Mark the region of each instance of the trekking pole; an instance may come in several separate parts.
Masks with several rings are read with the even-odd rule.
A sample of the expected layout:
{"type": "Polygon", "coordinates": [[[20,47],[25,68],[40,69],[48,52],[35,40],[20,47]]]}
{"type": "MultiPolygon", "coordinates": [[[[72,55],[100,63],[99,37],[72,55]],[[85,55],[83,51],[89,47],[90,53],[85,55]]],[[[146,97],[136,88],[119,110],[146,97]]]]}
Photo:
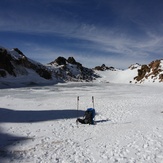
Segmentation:
{"type": "MultiPolygon", "coordinates": [[[[92,99],[93,109],[95,109],[94,106],[94,96],[92,96],[92,99]]],[[[94,116],[94,123],[96,126],[96,120],[94,116]]]]}
{"type": "MultiPolygon", "coordinates": [[[[77,96],[77,118],[78,120],[78,116],[79,104],[79,96],[77,96]]],[[[76,119],[77,127],[78,125],[78,121],[76,119]]]]}
{"type": "Polygon", "coordinates": [[[79,96],[77,96],[77,117],[78,119],[78,115],[79,105],[79,96]]]}
{"type": "Polygon", "coordinates": [[[94,107],[94,96],[92,96],[92,97],[93,109],[94,107]]]}

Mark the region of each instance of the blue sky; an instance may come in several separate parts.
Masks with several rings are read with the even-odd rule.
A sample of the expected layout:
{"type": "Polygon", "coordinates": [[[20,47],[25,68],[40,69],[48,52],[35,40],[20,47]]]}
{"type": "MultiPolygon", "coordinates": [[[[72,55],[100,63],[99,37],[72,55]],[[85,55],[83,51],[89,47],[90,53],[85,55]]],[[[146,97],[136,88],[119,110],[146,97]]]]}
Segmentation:
{"type": "Polygon", "coordinates": [[[146,64],[154,60],[163,58],[163,0],[27,0],[3,0],[0,5],[0,45],[10,49],[16,47],[17,47],[28,57],[42,63],[48,63],[60,56],[66,57],[73,56],[77,61],[81,62],[84,66],[91,67],[105,63],[108,66],[113,66],[119,68],[126,68],[132,64],[137,63],[146,64]]]}

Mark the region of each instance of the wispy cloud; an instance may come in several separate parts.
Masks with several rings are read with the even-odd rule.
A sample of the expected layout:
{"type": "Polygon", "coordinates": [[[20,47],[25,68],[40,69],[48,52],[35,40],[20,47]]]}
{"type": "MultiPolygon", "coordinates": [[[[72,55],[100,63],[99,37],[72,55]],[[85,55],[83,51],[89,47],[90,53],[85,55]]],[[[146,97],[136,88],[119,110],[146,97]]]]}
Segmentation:
{"type": "MultiPolygon", "coordinates": [[[[79,58],[90,58],[89,62],[93,63],[91,55],[94,53],[97,58],[96,62],[100,63],[108,60],[108,62],[117,63],[116,59],[122,59],[119,62],[123,61],[123,63],[134,61],[149,61],[152,57],[151,53],[159,55],[163,50],[162,43],[163,45],[163,38],[155,31],[153,26],[149,28],[144,22],[136,17],[139,17],[138,11],[142,14],[142,9],[136,8],[140,10],[137,10],[132,11],[129,7],[125,7],[124,9],[120,9],[121,6],[114,5],[114,10],[118,15],[122,19],[127,18],[129,22],[133,23],[141,33],[139,35],[135,32],[126,32],[129,28],[126,23],[125,30],[123,30],[121,25],[117,26],[100,25],[100,24],[91,23],[87,21],[84,22],[77,19],[79,17],[68,11],[66,11],[59,8],[61,14],[54,13],[52,14],[47,12],[43,13],[39,12],[34,12],[32,9],[32,13],[25,11],[21,13],[19,11],[15,11],[9,10],[4,15],[4,8],[0,12],[0,32],[6,31],[21,32],[25,34],[42,35],[48,35],[52,37],[61,37],[67,39],[75,39],[80,41],[72,44],[76,47],[83,49],[83,51],[72,50],[76,48],[66,49],[63,44],[63,47],[54,48],[44,45],[44,46],[31,42],[33,49],[33,53],[37,53],[37,57],[39,57],[46,61],[47,56],[44,53],[48,54],[48,57],[51,58],[58,55],[75,55],[79,58]],[[101,56],[98,58],[97,56],[101,56]]],[[[47,6],[53,3],[65,3],[74,4],[75,2],[74,0],[68,1],[63,0],[59,1],[58,0],[52,1],[41,1],[47,6]]],[[[161,29],[161,23],[159,23],[157,29],[161,29]]],[[[130,5],[131,6],[135,5],[132,2],[130,5]]]]}
{"type": "MultiPolygon", "coordinates": [[[[79,24],[81,23],[63,21],[57,18],[48,18],[42,17],[41,19],[35,15],[35,19],[26,18],[20,16],[17,16],[18,21],[10,21],[6,22],[0,24],[2,30],[7,31],[5,30],[11,31],[27,33],[32,33],[38,35],[42,35],[47,34],[56,36],[60,36],[66,38],[73,38],[81,40],[86,41],[86,43],[82,42],[83,49],[91,49],[99,52],[101,56],[102,56],[104,52],[106,59],[106,54],[111,55],[119,55],[122,57],[128,57],[128,60],[133,57],[136,58],[140,58],[144,59],[149,57],[150,53],[160,53],[163,49],[162,47],[163,39],[159,36],[152,34],[151,32],[145,31],[143,32],[147,33],[146,37],[142,37],[137,40],[132,39],[129,35],[118,32],[117,33],[117,29],[113,29],[109,28],[99,27],[92,24],[91,25],[87,24],[79,24]]],[[[49,52],[49,47],[47,53],[54,54],[54,52],[49,52]]],[[[64,53],[73,53],[68,50],[64,53]]],[[[77,46],[81,47],[80,42],[77,46]]],[[[75,52],[78,53],[80,52],[75,52]]]]}

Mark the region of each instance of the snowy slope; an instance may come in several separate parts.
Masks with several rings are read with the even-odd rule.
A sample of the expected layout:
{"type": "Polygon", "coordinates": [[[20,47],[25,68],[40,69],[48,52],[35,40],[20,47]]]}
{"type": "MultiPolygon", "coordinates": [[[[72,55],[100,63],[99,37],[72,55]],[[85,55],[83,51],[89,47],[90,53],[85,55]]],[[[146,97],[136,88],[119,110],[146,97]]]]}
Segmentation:
{"type": "Polygon", "coordinates": [[[162,120],[163,116],[162,99],[162,95],[163,87],[154,85],[113,84],[107,83],[70,83],[68,84],[59,84],[54,86],[21,88],[17,89],[5,89],[1,90],[0,95],[1,106],[0,111],[0,161],[4,163],[42,163],[113,163],[117,162],[122,163],[163,163],[163,129],[162,120]],[[85,109],[92,106],[91,96],[94,96],[95,102],[95,108],[97,113],[96,118],[97,125],[76,125],[75,121],[78,116],[82,117],[85,109]],[[77,96],[80,96],[79,110],[77,113],[77,96]]]}
{"type": "MultiPolygon", "coordinates": [[[[163,163],[163,129],[162,120],[163,116],[162,99],[163,85],[159,82],[162,80],[163,60],[154,61],[147,65],[134,64],[125,70],[120,70],[112,68],[105,69],[104,66],[101,72],[96,70],[92,75],[93,70],[81,67],[82,65],[76,62],[72,57],[68,60],[62,57],[62,59],[53,62],[46,66],[29,59],[25,65],[30,63],[34,67],[44,68],[52,73],[52,80],[48,80],[42,77],[33,69],[16,65],[17,70],[9,71],[11,74],[16,72],[16,77],[7,73],[7,77],[0,77],[0,88],[7,88],[0,90],[0,99],[1,103],[0,110],[0,162],[5,163],[65,163],[163,163]],[[82,117],[86,108],[93,106],[92,101],[92,95],[95,99],[96,119],[95,117],[96,125],[76,125],[75,121],[77,117],[82,117]],[[79,109],[77,112],[77,96],[80,96],[79,109]],[[68,81],[73,81],[73,82],[54,84],[59,82],[68,81]],[[91,82],[78,82],[87,80],[91,82]],[[21,86],[28,86],[28,87],[18,88],[21,86]],[[31,87],[36,84],[38,87],[31,87]],[[93,78],[97,79],[92,82],[93,78]],[[145,83],[153,83],[150,85],[145,83]]],[[[15,60],[20,61],[25,56],[17,51],[7,50],[15,60]]],[[[0,68],[2,75],[4,70],[0,68]]]]}
{"type": "Polygon", "coordinates": [[[137,74],[137,69],[131,70],[132,69],[120,70],[117,69],[116,71],[112,71],[108,70],[104,71],[97,71],[95,72],[101,76],[101,78],[97,78],[96,81],[97,82],[116,83],[126,83],[126,84],[134,82],[134,78],[137,74]]]}
{"type": "Polygon", "coordinates": [[[123,83],[142,84],[162,84],[163,80],[163,60],[155,60],[157,61],[153,61],[147,65],[143,65],[135,64],[131,65],[128,69],[123,70],[115,69],[112,71],[113,70],[97,71],[99,70],[94,71],[102,78],[97,78],[96,82],[102,82],[119,83],[123,83]]]}

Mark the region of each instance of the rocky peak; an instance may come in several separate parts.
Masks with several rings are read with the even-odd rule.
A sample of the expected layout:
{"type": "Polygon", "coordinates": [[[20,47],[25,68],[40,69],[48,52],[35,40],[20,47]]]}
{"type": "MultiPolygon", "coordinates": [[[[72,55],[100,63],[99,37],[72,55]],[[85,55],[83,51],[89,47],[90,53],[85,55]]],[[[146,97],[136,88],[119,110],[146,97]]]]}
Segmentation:
{"type": "Polygon", "coordinates": [[[158,81],[161,82],[163,81],[163,68],[161,64],[163,61],[163,60],[155,60],[157,61],[152,61],[150,64],[146,65],[142,65],[140,69],[138,69],[138,74],[134,79],[139,82],[142,82],[146,80],[152,80],[154,83],[156,80],[160,80],[158,81]]]}
{"type": "Polygon", "coordinates": [[[115,71],[115,68],[113,67],[108,67],[104,64],[100,65],[102,66],[97,66],[93,69],[99,71],[103,71],[108,70],[115,71]]]}
{"type": "Polygon", "coordinates": [[[67,59],[68,63],[73,64],[77,64],[76,60],[72,57],[70,57],[67,59]]]}
{"type": "Polygon", "coordinates": [[[67,59],[66,59],[63,57],[59,56],[56,60],[55,58],[55,61],[51,62],[50,64],[56,63],[58,65],[66,65],[67,59]]]}
{"type": "Polygon", "coordinates": [[[13,48],[14,52],[15,51],[23,57],[27,57],[22,53],[24,52],[21,51],[17,48],[13,48]]]}
{"type": "Polygon", "coordinates": [[[54,65],[52,64],[60,66],[62,65],[65,66],[69,64],[76,65],[79,67],[82,67],[82,64],[78,62],[73,58],[75,57],[68,57],[68,59],[67,59],[63,57],[60,56],[52,62],[49,63],[49,65],[54,65]]]}
{"type": "Polygon", "coordinates": [[[59,57],[52,62],[47,65],[52,66],[56,69],[53,69],[57,75],[58,76],[62,78],[67,81],[90,81],[94,79],[95,77],[94,71],[93,70],[82,66],[82,64],[78,62],[73,58],[75,57],[68,57],[68,59],[67,59],[63,57],[59,57]]]}
{"type": "Polygon", "coordinates": [[[14,71],[14,67],[11,62],[13,60],[10,54],[8,54],[7,50],[3,48],[0,48],[0,77],[4,77],[8,74],[7,73],[11,75],[16,76],[15,72],[14,71]]]}
{"type": "Polygon", "coordinates": [[[131,66],[127,67],[132,70],[137,68],[141,66],[139,63],[135,63],[137,64],[132,64],[131,66]]]}
{"type": "Polygon", "coordinates": [[[78,62],[76,62],[76,61],[73,57],[69,57],[67,61],[68,63],[76,65],[81,68],[82,66],[82,64],[78,62]]]}
{"type": "Polygon", "coordinates": [[[14,48],[14,49],[10,51],[3,48],[0,48],[0,77],[4,77],[8,74],[12,76],[23,75],[28,75],[28,73],[27,69],[31,69],[37,73],[41,77],[47,79],[52,79],[51,74],[47,69],[46,67],[41,64],[38,63],[33,61],[29,60],[28,59],[18,48],[14,48]]]}

